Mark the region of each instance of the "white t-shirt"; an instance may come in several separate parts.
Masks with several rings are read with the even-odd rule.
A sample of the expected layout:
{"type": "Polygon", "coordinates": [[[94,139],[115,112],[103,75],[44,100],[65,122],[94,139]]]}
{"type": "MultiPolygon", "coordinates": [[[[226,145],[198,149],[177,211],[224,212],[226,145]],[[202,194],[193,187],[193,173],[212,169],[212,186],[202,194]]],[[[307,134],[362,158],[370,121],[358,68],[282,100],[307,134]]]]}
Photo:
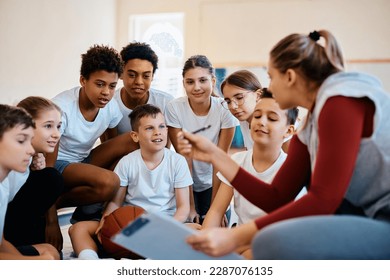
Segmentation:
{"type": "MultiPolygon", "coordinates": [[[[118,104],[121,112],[123,116],[122,120],[118,123],[118,133],[121,134],[128,132],[132,130],[131,126],[130,121],[129,115],[133,110],[126,107],[122,101],[120,93],[122,88],[116,90],[114,97],[118,104]]],[[[164,114],[166,104],[174,98],[173,96],[165,92],[151,88],[149,91],[149,98],[146,104],[151,104],[156,106],[160,108],[163,114],[164,114]]]]}
{"type": "MultiPolygon", "coordinates": [[[[254,168],[252,163],[253,153],[253,149],[250,150],[236,153],[232,155],[232,159],[238,163],[241,167],[250,173],[263,181],[267,183],[271,183],[274,177],[284,162],[287,156],[288,155],[281,150],[281,151],[279,156],[272,166],[263,172],[257,172],[254,168]]],[[[236,190],[234,188],[234,209],[238,217],[238,224],[243,224],[255,219],[266,214],[263,210],[254,205],[250,202],[236,190]]],[[[222,174],[218,172],[217,175],[221,181],[231,187],[231,185],[222,174]]]]}
{"type": "Polygon", "coordinates": [[[0,243],[1,245],[3,235],[5,220],[6,213],[9,200],[9,192],[8,185],[3,185],[4,180],[3,182],[0,182],[0,243]]]}
{"type": "MultiPolygon", "coordinates": [[[[167,104],[165,114],[167,125],[176,128],[187,129],[185,130],[192,131],[210,125],[212,126],[208,129],[199,133],[209,139],[217,145],[221,129],[225,129],[235,127],[239,124],[238,120],[231,114],[229,110],[224,109],[221,103],[224,99],[217,97],[211,97],[211,107],[207,116],[197,116],[191,109],[187,95],[173,100],[167,104]]],[[[194,181],[193,190],[197,192],[204,191],[212,187],[212,179],[213,169],[211,164],[195,160],[193,160],[192,176],[194,181]]]]}
{"type": "Polygon", "coordinates": [[[80,111],[79,104],[79,92],[81,87],[77,87],[63,92],[59,94],[52,99],[63,111],[62,117],[61,136],[57,160],[63,160],[71,162],[80,162],[86,158],[90,153],[97,139],[104,133],[106,129],[116,127],[119,122],[122,118],[117,102],[113,99],[103,108],[100,109],[94,121],[90,122],[86,120],[80,111]]]}
{"type": "Polygon", "coordinates": [[[240,127],[243,137],[244,143],[244,147],[248,148],[246,149],[248,150],[253,148],[253,139],[251,138],[251,134],[249,124],[247,121],[240,121],[240,127]]]}
{"type": "Polygon", "coordinates": [[[15,171],[11,171],[8,175],[0,184],[0,245],[2,240],[5,222],[5,219],[8,203],[13,200],[16,194],[27,180],[29,173],[29,168],[27,168],[26,172],[20,173],[15,171]]]}
{"type": "Polygon", "coordinates": [[[187,187],[193,183],[187,162],[184,157],[164,147],[164,157],[161,163],[155,169],[151,170],[146,166],[142,158],[140,149],[134,151],[123,157],[118,163],[114,171],[120,177],[120,187],[127,187],[127,192],[124,205],[132,205],[140,207],[150,212],[161,212],[173,216],[176,211],[175,189],[187,187]]]}

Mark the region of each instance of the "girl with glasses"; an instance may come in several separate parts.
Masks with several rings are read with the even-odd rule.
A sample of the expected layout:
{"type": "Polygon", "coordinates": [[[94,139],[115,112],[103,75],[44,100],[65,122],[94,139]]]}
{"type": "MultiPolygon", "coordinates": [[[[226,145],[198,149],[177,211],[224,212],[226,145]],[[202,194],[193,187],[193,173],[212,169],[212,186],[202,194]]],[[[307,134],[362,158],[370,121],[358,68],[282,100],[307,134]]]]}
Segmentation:
{"type": "Polygon", "coordinates": [[[248,150],[253,147],[253,141],[250,135],[250,129],[249,125],[252,119],[253,113],[258,99],[261,93],[262,87],[257,77],[251,72],[247,70],[239,70],[229,75],[221,84],[221,91],[224,97],[224,101],[222,103],[223,107],[228,110],[239,120],[244,142],[244,147],[248,150]]]}

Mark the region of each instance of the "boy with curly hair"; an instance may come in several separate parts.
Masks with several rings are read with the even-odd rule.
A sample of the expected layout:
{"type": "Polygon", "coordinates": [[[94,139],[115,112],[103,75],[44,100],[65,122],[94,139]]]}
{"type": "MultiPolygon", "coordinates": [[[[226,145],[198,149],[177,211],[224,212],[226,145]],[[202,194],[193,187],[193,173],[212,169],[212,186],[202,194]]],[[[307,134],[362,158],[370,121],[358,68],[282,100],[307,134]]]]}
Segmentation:
{"type": "Polygon", "coordinates": [[[80,74],[80,85],[57,95],[52,100],[63,110],[61,132],[61,139],[53,154],[48,155],[48,165],[53,164],[55,168],[61,172],[64,178],[65,190],[57,202],[57,207],[82,206],[77,208],[72,217],[72,222],[83,220],[91,220],[100,218],[103,203],[110,200],[119,188],[119,178],[112,170],[117,161],[128,152],[128,147],[134,144],[129,136],[115,138],[96,146],[97,139],[109,128],[116,127],[122,118],[117,102],[112,100],[118,80],[122,72],[123,66],[119,53],[111,47],[102,45],[94,45],[86,53],[81,55],[82,59],[80,74]]]}
{"type": "Polygon", "coordinates": [[[167,103],[175,97],[163,91],[152,88],[151,87],[155,72],[158,68],[158,56],[150,46],[150,45],[143,42],[131,42],[122,49],[120,54],[124,64],[123,69],[123,73],[121,77],[123,81],[123,87],[119,88],[115,91],[114,98],[117,102],[122,113],[123,117],[122,119],[116,128],[110,131],[111,135],[116,135],[125,133],[129,133],[132,129],[128,116],[134,109],[137,105],[151,104],[157,106],[164,112],[167,103]]]}

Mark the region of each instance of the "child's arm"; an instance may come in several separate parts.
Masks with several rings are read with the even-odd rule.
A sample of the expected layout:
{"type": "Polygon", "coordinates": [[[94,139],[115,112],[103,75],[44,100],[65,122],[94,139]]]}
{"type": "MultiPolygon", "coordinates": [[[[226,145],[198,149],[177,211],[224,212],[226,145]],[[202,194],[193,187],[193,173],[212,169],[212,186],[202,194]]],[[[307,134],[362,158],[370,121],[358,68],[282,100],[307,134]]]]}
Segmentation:
{"type": "Polygon", "coordinates": [[[112,200],[108,202],[104,211],[98,227],[96,230],[95,234],[98,234],[103,226],[105,217],[107,216],[117,209],[122,206],[126,195],[127,189],[127,187],[125,187],[121,186],[117,192],[112,200]]]}
{"type": "Polygon", "coordinates": [[[192,184],[189,188],[189,195],[190,207],[190,211],[188,217],[189,222],[199,223],[200,221],[200,217],[196,210],[194,198],[193,189],[192,184]]]}
{"type": "Polygon", "coordinates": [[[108,215],[118,208],[122,206],[126,195],[127,189],[127,187],[121,186],[111,201],[108,202],[103,214],[103,217],[108,215]]]}
{"type": "MultiPolygon", "coordinates": [[[[235,131],[235,127],[231,127],[233,128],[221,129],[217,146],[228,154],[230,147],[231,146],[235,131]]],[[[212,193],[212,202],[218,191],[218,189],[221,183],[220,179],[216,176],[216,175],[218,171],[216,168],[213,168],[213,179],[212,188],[213,186],[212,193]]]]}
{"type": "Polygon", "coordinates": [[[52,205],[54,206],[50,207],[46,214],[46,230],[45,232],[46,238],[45,242],[51,244],[60,252],[63,248],[63,238],[60,227],[58,219],[58,217],[56,205],[52,205]]]}
{"type": "Polygon", "coordinates": [[[221,227],[221,222],[228,207],[232,199],[233,195],[233,188],[229,186],[222,182],[215,197],[207,213],[202,225],[202,229],[214,227],[221,227]]]}
{"type": "Polygon", "coordinates": [[[178,152],[177,145],[178,142],[177,137],[177,133],[183,130],[180,128],[170,127],[169,125],[168,130],[168,138],[172,143],[172,144],[177,152],[178,152]]]}
{"type": "Polygon", "coordinates": [[[189,187],[185,187],[183,188],[175,188],[176,207],[176,211],[173,217],[177,220],[181,222],[185,222],[187,219],[189,215],[190,210],[189,191],[189,187]]]}
{"type": "Polygon", "coordinates": [[[118,127],[113,127],[115,128],[110,128],[106,129],[106,130],[100,137],[100,139],[101,143],[102,143],[119,135],[117,128],[118,127]]]}
{"type": "MultiPolygon", "coordinates": [[[[197,212],[196,212],[194,199],[193,192],[193,188],[194,187],[190,186],[189,191],[190,206],[190,210],[188,218],[191,222],[195,221],[193,222],[199,223],[199,216],[197,212]]],[[[177,132],[178,133],[183,130],[180,128],[168,127],[168,131],[169,139],[171,139],[173,145],[175,150],[179,153],[178,146],[177,132]]],[[[188,158],[186,158],[191,173],[192,175],[192,160],[188,158]]]]}

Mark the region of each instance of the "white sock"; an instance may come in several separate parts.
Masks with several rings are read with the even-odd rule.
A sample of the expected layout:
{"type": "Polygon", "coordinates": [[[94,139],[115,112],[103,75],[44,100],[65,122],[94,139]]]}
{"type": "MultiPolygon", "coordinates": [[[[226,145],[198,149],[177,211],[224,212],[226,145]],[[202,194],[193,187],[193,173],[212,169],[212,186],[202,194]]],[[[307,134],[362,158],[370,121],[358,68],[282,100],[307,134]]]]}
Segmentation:
{"type": "Polygon", "coordinates": [[[99,259],[98,255],[94,250],[90,249],[85,249],[81,251],[78,256],[78,259],[83,260],[97,260],[99,259]]]}

